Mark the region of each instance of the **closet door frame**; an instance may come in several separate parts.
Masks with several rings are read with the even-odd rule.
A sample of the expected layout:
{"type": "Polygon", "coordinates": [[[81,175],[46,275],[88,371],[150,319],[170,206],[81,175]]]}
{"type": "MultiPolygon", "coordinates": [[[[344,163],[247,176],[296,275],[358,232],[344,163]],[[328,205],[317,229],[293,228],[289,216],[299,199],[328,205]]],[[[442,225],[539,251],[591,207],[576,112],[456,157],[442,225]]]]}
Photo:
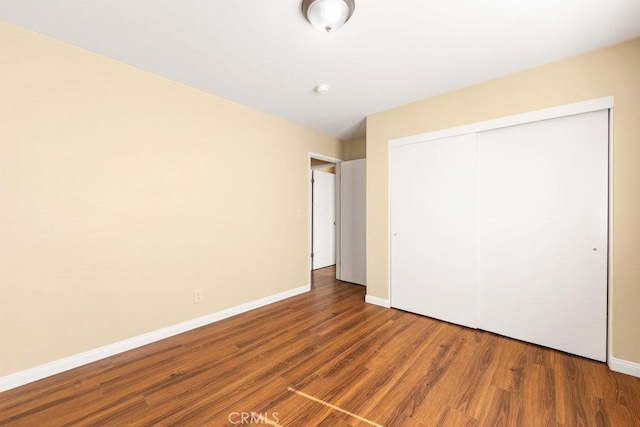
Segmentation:
{"type": "MultiPolygon", "coordinates": [[[[607,361],[611,366],[612,358],[612,347],[611,343],[612,333],[612,303],[613,299],[612,288],[613,242],[613,155],[613,126],[614,96],[600,98],[544,109],[456,127],[437,131],[420,134],[401,138],[393,139],[388,142],[388,155],[393,147],[431,141],[444,138],[480,132],[556,118],[604,110],[608,110],[609,116],[609,145],[608,149],[609,157],[608,180],[608,255],[607,292],[608,299],[607,306],[607,361]]],[[[391,284],[392,271],[391,256],[391,245],[392,237],[389,233],[388,240],[388,293],[390,300],[392,295],[391,284]]],[[[391,226],[391,195],[388,193],[388,229],[390,234],[391,226]]]]}

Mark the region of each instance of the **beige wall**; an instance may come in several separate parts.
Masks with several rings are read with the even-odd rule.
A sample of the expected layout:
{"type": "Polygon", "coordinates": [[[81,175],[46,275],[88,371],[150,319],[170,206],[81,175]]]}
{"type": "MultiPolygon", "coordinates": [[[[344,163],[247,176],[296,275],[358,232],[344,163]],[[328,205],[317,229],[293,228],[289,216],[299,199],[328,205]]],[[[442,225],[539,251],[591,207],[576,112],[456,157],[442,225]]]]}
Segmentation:
{"type": "Polygon", "coordinates": [[[366,136],[356,138],[352,139],[343,141],[342,158],[344,161],[361,159],[366,158],[366,136]]]}
{"type": "Polygon", "coordinates": [[[368,117],[367,122],[367,258],[368,295],[388,299],[388,207],[387,144],[390,139],[412,135],[605,96],[614,95],[614,191],[613,303],[613,356],[640,364],[640,38],[626,43],[603,49],[431,98],[368,117]]]}
{"type": "Polygon", "coordinates": [[[307,183],[310,151],[333,157],[341,156],[341,141],[297,125],[18,28],[0,22],[0,343],[0,376],[4,375],[308,284],[307,183]],[[204,302],[195,305],[192,298],[195,288],[204,289],[204,302]]]}
{"type": "Polygon", "coordinates": [[[334,174],[336,173],[335,168],[335,164],[321,160],[313,158],[311,158],[311,161],[310,166],[311,166],[313,170],[325,172],[334,174]],[[319,167],[322,166],[324,167],[319,167]]]}

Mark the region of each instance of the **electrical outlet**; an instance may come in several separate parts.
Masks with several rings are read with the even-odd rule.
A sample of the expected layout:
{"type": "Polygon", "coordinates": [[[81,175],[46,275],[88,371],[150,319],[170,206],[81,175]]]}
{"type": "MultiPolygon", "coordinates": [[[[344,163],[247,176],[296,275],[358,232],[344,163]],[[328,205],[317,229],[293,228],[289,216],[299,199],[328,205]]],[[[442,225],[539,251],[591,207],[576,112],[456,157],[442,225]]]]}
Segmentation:
{"type": "Polygon", "coordinates": [[[195,289],[194,292],[194,303],[200,303],[203,299],[203,290],[201,289],[195,289]]]}

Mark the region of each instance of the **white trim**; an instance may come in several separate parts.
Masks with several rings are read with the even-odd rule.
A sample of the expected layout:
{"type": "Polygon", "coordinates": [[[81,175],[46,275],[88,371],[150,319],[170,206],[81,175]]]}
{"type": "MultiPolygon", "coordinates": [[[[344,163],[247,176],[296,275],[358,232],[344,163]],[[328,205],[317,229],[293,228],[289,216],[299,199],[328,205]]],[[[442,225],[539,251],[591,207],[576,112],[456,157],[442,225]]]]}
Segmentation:
{"type": "Polygon", "coordinates": [[[387,226],[388,243],[387,260],[387,294],[390,308],[393,300],[392,289],[392,235],[391,218],[392,196],[390,189],[391,187],[391,146],[387,150],[387,226]]]}
{"type": "Polygon", "coordinates": [[[365,295],[365,302],[369,304],[377,305],[382,307],[389,308],[391,307],[390,300],[377,297],[369,295],[365,295]]]}
{"type": "Polygon", "coordinates": [[[616,372],[622,373],[636,377],[640,377],[640,364],[612,357],[610,357],[608,364],[610,369],[616,372]]]}
{"type": "Polygon", "coordinates": [[[602,110],[613,108],[613,96],[601,98],[570,104],[529,112],[461,126],[416,135],[389,140],[389,148],[466,134],[479,132],[556,118],[602,110]]]}
{"type": "Polygon", "coordinates": [[[607,360],[611,361],[614,360],[613,353],[613,286],[613,255],[614,223],[613,219],[614,207],[614,160],[613,152],[614,148],[613,141],[613,125],[614,111],[613,106],[609,109],[609,183],[608,192],[609,190],[608,223],[609,227],[608,232],[608,260],[607,285],[608,289],[607,302],[607,360]]]}
{"type": "Polygon", "coordinates": [[[335,191],[335,240],[336,270],[336,278],[340,281],[342,277],[341,260],[341,241],[342,235],[341,208],[342,167],[341,162],[337,162],[335,170],[336,177],[335,186],[336,184],[335,191]]]}
{"type": "Polygon", "coordinates": [[[144,334],[68,357],[5,376],[0,378],[0,392],[14,388],[84,365],[179,334],[270,304],[310,291],[310,285],[306,285],[243,304],[201,317],[144,334]]]}
{"type": "Polygon", "coordinates": [[[310,163],[310,159],[313,158],[317,160],[319,160],[331,163],[339,163],[342,161],[341,159],[328,156],[325,155],[312,152],[309,152],[309,165],[310,163]]]}

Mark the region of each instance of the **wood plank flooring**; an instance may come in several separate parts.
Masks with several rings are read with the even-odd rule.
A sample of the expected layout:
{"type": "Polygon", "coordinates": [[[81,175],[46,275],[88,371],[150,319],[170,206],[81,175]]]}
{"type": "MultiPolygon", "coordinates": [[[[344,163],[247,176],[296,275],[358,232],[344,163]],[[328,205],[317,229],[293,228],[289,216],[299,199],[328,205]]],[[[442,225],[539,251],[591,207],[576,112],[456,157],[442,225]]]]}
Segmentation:
{"type": "Polygon", "coordinates": [[[616,426],[640,426],[640,379],[610,371],[606,365],[572,355],[392,309],[386,309],[364,303],[365,288],[336,281],[334,267],[314,272],[314,287],[311,292],[0,394],[0,425],[25,426],[108,425],[121,426],[216,426],[221,425],[340,426],[616,426]]]}

